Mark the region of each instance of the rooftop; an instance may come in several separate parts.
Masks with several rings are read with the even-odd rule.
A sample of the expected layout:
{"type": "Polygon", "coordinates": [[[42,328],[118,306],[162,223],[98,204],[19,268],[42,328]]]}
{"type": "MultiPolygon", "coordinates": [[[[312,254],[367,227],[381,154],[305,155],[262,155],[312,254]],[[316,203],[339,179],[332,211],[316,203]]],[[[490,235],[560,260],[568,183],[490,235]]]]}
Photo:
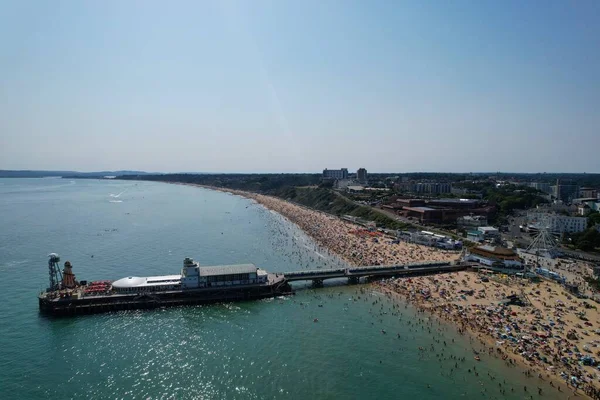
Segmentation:
{"type": "Polygon", "coordinates": [[[348,188],[346,189],[356,191],[361,191],[365,189],[363,186],[357,186],[351,185],[346,187],[348,188]]]}
{"type": "Polygon", "coordinates": [[[257,273],[257,267],[253,264],[237,264],[235,265],[224,265],[199,267],[200,276],[208,276],[227,275],[236,274],[257,273]]]}
{"type": "Polygon", "coordinates": [[[465,199],[459,198],[461,199],[451,198],[442,198],[440,199],[434,199],[427,201],[430,203],[434,203],[438,202],[441,203],[458,203],[462,204],[467,203],[479,203],[480,200],[474,199],[465,199]]]}
{"type": "Polygon", "coordinates": [[[473,250],[482,252],[489,253],[496,255],[507,256],[515,256],[516,254],[513,250],[506,248],[497,246],[484,245],[473,248],[473,250]]]}
{"type": "Polygon", "coordinates": [[[135,277],[131,276],[120,279],[112,283],[112,286],[116,288],[126,288],[143,287],[160,285],[171,284],[175,284],[180,283],[181,279],[181,275],[167,275],[163,276],[141,277],[135,277]]]}
{"type": "Polygon", "coordinates": [[[403,209],[408,210],[415,211],[419,212],[432,211],[438,210],[437,209],[429,207],[421,206],[416,206],[414,207],[406,207],[403,209]]]}
{"type": "Polygon", "coordinates": [[[477,221],[486,219],[486,217],[485,216],[477,215],[466,215],[468,216],[458,217],[461,219],[466,221],[469,220],[475,220],[477,221]]]}

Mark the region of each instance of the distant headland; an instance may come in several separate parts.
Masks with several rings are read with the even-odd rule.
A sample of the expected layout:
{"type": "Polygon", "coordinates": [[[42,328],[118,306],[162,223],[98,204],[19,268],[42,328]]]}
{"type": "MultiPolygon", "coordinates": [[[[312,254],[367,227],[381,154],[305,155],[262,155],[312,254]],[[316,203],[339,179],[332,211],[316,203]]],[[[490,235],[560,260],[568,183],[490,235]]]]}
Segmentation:
{"type": "Polygon", "coordinates": [[[98,178],[122,176],[136,175],[139,176],[149,174],[142,171],[129,171],[125,170],[115,171],[77,172],[79,171],[56,171],[34,170],[0,170],[0,178],[39,178],[52,177],[75,178],[98,178]]]}

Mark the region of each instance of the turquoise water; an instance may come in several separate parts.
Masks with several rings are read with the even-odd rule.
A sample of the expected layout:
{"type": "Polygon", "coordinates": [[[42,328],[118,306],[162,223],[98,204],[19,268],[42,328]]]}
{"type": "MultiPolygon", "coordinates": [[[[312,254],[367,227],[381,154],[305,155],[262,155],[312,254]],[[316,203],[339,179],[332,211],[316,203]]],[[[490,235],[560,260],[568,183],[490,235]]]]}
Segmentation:
{"type": "MultiPolygon", "coordinates": [[[[453,330],[436,322],[429,326],[418,321],[425,318],[403,303],[393,302],[363,286],[333,286],[316,290],[300,287],[296,296],[265,301],[96,315],[67,319],[49,319],[38,314],[36,293],[47,286],[47,253],[56,252],[73,263],[77,279],[116,279],[126,276],[178,273],[184,257],[189,256],[204,264],[253,263],[270,271],[324,268],[340,265],[339,261],[318,249],[302,232],[277,215],[243,198],[202,189],[161,183],[51,179],[0,179],[0,392],[3,399],[118,398],[293,399],[413,399],[459,399],[504,398],[508,399],[541,398],[533,388],[541,385],[498,360],[485,357],[481,363],[474,362],[470,341],[455,334],[453,330]],[[466,362],[456,361],[453,357],[466,357],[466,362]],[[479,375],[467,371],[475,366],[479,375]]],[[[545,398],[561,398],[544,386],[545,398]]]]}

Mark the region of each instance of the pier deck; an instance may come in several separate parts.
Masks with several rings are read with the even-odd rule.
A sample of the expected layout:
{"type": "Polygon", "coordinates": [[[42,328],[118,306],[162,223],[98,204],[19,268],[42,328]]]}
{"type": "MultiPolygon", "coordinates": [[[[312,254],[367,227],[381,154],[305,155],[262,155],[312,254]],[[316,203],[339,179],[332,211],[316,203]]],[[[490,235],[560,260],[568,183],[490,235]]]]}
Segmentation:
{"type": "Polygon", "coordinates": [[[312,280],[316,284],[322,284],[323,280],[341,278],[348,278],[349,281],[357,283],[361,277],[390,276],[402,276],[423,275],[435,273],[451,272],[463,270],[469,267],[469,263],[454,263],[443,261],[439,262],[428,262],[381,266],[372,266],[348,268],[288,272],[280,273],[288,282],[312,280]]]}
{"type": "Polygon", "coordinates": [[[246,300],[251,300],[274,297],[294,293],[288,282],[297,281],[312,281],[314,286],[318,287],[323,285],[323,281],[327,279],[346,278],[349,283],[359,283],[361,278],[370,277],[423,275],[459,271],[469,267],[470,263],[432,262],[422,262],[409,264],[381,266],[373,266],[288,272],[269,274],[267,284],[253,284],[232,286],[228,284],[192,290],[179,290],[156,292],[145,292],[122,294],[112,292],[100,295],[81,295],[81,291],[67,296],[53,297],[46,293],[42,293],[39,297],[40,310],[55,315],[72,315],[121,310],[164,307],[168,306],[189,305],[246,300]]]}

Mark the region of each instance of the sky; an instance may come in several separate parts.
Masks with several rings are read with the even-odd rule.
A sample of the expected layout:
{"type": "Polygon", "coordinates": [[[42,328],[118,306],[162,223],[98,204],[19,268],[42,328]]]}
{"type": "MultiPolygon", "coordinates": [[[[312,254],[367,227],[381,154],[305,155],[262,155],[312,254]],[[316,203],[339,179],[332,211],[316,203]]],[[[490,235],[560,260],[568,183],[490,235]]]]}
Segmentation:
{"type": "Polygon", "coordinates": [[[362,1],[283,1],[112,1],[0,0],[0,169],[29,169],[89,171],[130,169],[160,172],[319,172],[324,169],[364,167],[373,172],[466,172],[489,171],[522,172],[600,172],[600,0],[362,1]]]}

